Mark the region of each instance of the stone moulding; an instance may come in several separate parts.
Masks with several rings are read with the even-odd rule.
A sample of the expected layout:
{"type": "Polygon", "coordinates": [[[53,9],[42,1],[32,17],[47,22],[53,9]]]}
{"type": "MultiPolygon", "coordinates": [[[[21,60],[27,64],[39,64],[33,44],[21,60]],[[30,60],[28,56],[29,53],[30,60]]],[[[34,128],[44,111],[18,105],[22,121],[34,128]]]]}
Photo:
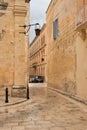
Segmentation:
{"type": "Polygon", "coordinates": [[[26,16],[27,10],[26,11],[26,6],[14,5],[14,10],[13,11],[14,15],[21,15],[26,16]]]}
{"type": "Polygon", "coordinates": [[[22,85],[23,86],[13,86],[12,89],[26,89],[26,87],[22,85]]]}

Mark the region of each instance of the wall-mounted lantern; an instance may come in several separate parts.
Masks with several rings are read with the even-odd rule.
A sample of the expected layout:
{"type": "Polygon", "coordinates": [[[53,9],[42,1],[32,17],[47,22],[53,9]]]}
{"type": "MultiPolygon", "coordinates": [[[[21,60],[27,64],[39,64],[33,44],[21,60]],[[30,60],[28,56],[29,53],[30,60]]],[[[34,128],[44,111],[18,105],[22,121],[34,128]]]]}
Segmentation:
{"type": "Polygon", "coordinates": [[[31,26],[35,26],[35,32],[36,36],[39,36],[40,34],[40,27],[39,23],[34,23],[36,24],[32,24],[20,26],[18,27],[23,27],[27,30],[24,32],[20,32],[18,33],[22,33],[26,35],[28,33],[31,26]]]}
{"type": "Polygon", "coordinates": [[[37,23],[35,26],[35,32],[36,36],[39,36],[40,34],[40,25],[37,23]]]}

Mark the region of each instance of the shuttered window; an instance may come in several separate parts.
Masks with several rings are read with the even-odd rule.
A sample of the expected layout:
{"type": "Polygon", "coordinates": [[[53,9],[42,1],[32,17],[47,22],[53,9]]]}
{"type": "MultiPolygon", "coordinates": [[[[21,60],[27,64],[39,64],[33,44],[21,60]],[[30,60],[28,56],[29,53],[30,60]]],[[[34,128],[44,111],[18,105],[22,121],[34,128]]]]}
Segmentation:
{"type": "Polygon", "coordinates": [[[56,19],[53,23],[53,37],[55,40],[58,36],[58,19],[56,19]]]}

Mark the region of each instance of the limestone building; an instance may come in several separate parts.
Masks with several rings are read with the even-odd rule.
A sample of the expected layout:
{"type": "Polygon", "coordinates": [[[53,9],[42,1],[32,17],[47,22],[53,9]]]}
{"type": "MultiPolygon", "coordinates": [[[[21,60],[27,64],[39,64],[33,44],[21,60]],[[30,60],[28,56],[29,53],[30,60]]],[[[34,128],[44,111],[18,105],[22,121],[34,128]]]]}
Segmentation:
{"type": "Polygon", "coordinates": [[[44,24],[42,28],[39,36],[37,37],[35,37],[35,38],[30,45],[30,58],[29,56],[30,62],[30,74],[29,72],[30,76],[30,77],[37,76],[43,76],[44,77],[44,81],[46,81],[46,25],[44,24]]]}
{"type": "Polygon", "coordinates": [[[47,10],[46,15],[46,21],[47,19],[46,27],[47,33],[46,31],[47,39],[47,73],[48,81],[47,79],[48,85],[50,85],[57,89],[61,90],[66,93],[70,95],[76,96],[81,98],[82,99],[87,99],[87,0],[51,0],[51,1],[47,10]]]}
{"type": "Polygon", "coordinates": [[[26,36],[19,33],[19,32],[23,32],[25,31],[24,28],[19,27],[20,25],[29,24],[29,1],[31,0],[0,0],[0,86],[20,86],[26,86],[27,84],[28,73],[27,72],[27,65],[28,45],[28,40],[29,36],[26,37],[26,36]]]}

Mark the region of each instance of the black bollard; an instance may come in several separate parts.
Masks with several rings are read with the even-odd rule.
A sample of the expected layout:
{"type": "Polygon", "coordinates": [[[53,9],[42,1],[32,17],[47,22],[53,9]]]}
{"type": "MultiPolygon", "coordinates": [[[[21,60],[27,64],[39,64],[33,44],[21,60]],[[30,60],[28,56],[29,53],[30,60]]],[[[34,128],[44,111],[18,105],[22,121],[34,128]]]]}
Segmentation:
{"type": "Polygon", "coordinates": [[[29,94],[29,88],[27,84],[27,99],[30,99],[29,94]]]}
{"type": "Polygon", "coordinates": [[[5,103],[8,103],[8,88],[6,88],[5,93],[5,103]]]}

